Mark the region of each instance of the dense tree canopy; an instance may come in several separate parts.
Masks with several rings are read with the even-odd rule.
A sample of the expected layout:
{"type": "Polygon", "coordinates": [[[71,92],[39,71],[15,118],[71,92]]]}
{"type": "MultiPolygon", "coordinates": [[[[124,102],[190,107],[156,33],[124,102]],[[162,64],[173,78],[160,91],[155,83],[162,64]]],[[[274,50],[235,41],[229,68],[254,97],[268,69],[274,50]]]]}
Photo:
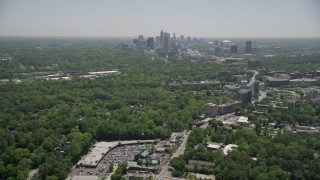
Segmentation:
{"type": "MultiPolygon", "coordinates": [[[[1,53],[6,52],[13,60],[1,61],[0,70],[1,77],[18,77],[22,78],[22,82],[18,84],[11,82],[0,85],[0,136],[0,176],[2,180],[10,177],[23,179],[27,176],[30,169],[40,168],[35,179],[64,179],[72,165],[77,162],[82,154],[86,153],[94,141],[111,140],[168,138],[172,131],[180,131],[191,127],[191,121],[202,113],[204,104],[208,102],[221,103],[228,101],[231,97],[207,95],[206,91],[192,92],[186,87],[172,89],[167,85],[173,81],[213,80],[218,78],[217,73],[227,68],[220,65],[211,63],[169,62],[159,59],[152,60],[150,55],[139,52],[127,52],[116,50],[111,46],[109,41],[89,40],[78,41],[56,40],[42,40],[18,39],[10,41],[1,39],[1,53]],[[70,80],[45,80],[28,78],[14,74],[24,72],[53,71],[86,71],[107,70],[118,69],[122,73],[117,76],[110,76],[93,79],[74,77],[70,80]]],[[[234,71],[243,72],[240,68],[233,68],[234,71]]]]}
{"type": "MultiPolygon", "coordinates": [[[[0,78],[19,78],[23,81],[18,84],[11,82],[0,84],[0,179],[26,179],[30,170],[40,168],[34,179],[65,179],[72,165],[78,161],[81,155],[85,154],[95,141],[107,141],[131,139],[164,139],[169,137],[172,132],[191,128],[191,122],[203,112],[203,105],[209,102],[220,104],[236,98],[235,93],[224,93],[223,87],[207,87],[203,90],[195,90],[189,87],[180,86],[176,89],[169,85],[172,82],[214,80],[220,80],[222,84],[230,80],[235,80],[234,77],[218,77],[218,72],[227,70],[241,75],[245,71],[239,67],[227,67],[216,63],[200,61],[166,61],[154,55],[133,51],[121,51],[115,48],[117,41],[113,39],[21,39],[0,38],[0,78]],[[53,80],[33,79],[30,74],[20,73],[47,72],[57,72],[62,71],[68,73],[94,71],[103,71],[117,69],[122,73],[116,76],[109,76],[92,79],[73,77],[69,80],[53,80]]],[[[174,159],[171,163],[174,168],[173,175],[178,176],[191,169],[185,168],[189,159],[216,162],[215,172],[218,179],[238,179],[242,177],[261,179],[284,178],[315,178],[319,173],[319,159],[312,159],[312,154],[320,148],[319,138],[299,136],[292,134],[284,134],[272,139],[257,132],[250,132],[240,129],[235,132],[216,132],[218,123],[207,129],[196,129],[191,133],[185,153],[182,157],[174,159]],[[204,147],[207,141],[239,144],[239,149],[225,157],[218,153],[207,152],[204,147]],[[257,157],[257,161],[253,162],[251,157],[257,157]]],[[[319,123],[319,107],[302,104],[297,106],[296,111],[291,111],[284,114],[272,109],[265,115],[272,121],[290,120],[304,125],[319,123]]],[[[283,64],[287,59],[262,60],[268,69],[278,70],[274,64],[278,60],[283,64]]],[[[253,115],[250,107],[247,112],[250,120],[257,124],[263,123],[265,118],[253,115]]],[[[300,62],[303,58],[290,59],[289,68],[302,67],[300,62]]],[[[125,165],[118,168],[113,179],[121,179],[125,165]]],[[[316,65],[311,68],[318,67],[318,57],[305,57],[316,65]]],[[[196,171],[209,174],[214,170],[203,168],[196,171]]],[[[312,66],[302,66],[308,68],[312,66]]]]}
{"type": "MultiPolygon", "coordinates": [[[[199,172],[199,169],[193,169],[187,168],[186,163],[191,159],[206,161],[215,163],[214,173],[217,179],[314,179],[319,178],[319,172],[320,159],[314,157],[314,153],[320,150],[320,139],[316,136],[302,136],[290,133],[279,134],[273,138],[265,135],[260,135],[253,131],[246,130],[239,127],[233,131],[216,131],[213,126],[206,129],[198,128],[191,132],[188,141],[187,147],[184,155],[171,161],[171,166],[175,168],[174,175],[178,176],[182,176],[184,171],[199,172]],[[225,157],[221,151],[212,152],[205,149],[204,146],[208,141],[220,142],[226,144],[237,144],[240,148],[236,148],[225,157]]],[[[204,171],[201,173],[213,173],[209,171],[204,171]]]]}
{"type": "Polygon", "coordinates": [[[320,55],[303,55],[295,57],[282,56],[278,56],[270,58],[263,58],[262,60],[263,64],[266,69],[266,70],[281,71],[285,71],[292,72],[296,71],[305,72],[313,72],[320,69],[320,55]]]}

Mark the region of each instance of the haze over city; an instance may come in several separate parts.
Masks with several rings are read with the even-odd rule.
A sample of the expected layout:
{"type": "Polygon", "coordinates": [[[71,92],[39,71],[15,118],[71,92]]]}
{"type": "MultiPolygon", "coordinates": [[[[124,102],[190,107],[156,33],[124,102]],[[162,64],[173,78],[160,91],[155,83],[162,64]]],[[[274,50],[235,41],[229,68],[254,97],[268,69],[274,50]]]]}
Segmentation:
{"type": "Polygon", "coordinates": [[[194,180],[255,179],[259,180],[278,179],[320,179],[320,0],[22,0],[0,0],[0,180],[194,180]]]}
{"type": "Polygon", "coordinates": [[[139,0],[133,1],[125,0],[95,1],[76,0],[64,1],[60,0],[54,1],[32,0],[2,0],[0,3],[0,36],[6,36],[10,35],[17,36],[99,36],[114,37],[125,36],[136,36],[139,34],[143,34],[147,36],[154,36],[158,34],[160,29],[165,29],[171,32],[197,37],[320,37],[320,2],[316,0],[281,0],[283,1],[273,0],[266,1],[258,0],[248,0],[244,1],[232,0],[225,1],[207,0],[168,1],[170,0],[157,1],[139,0]]]}

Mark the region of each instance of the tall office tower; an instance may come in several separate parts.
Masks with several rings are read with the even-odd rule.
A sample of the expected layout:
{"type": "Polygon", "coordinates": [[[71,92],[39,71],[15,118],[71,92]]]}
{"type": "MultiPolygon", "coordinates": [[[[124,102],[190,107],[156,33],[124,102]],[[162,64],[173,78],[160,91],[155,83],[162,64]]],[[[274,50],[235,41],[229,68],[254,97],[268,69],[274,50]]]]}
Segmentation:
{"type": "Polygon", "coordinates": [[[252,97],[258,99],[259,98],[260,88],[260,81],[256,81],[258,80],[254,81],[252,85],[251,84],[252,88],[251,86],[252,93],[252,97]]]}
{"type": "Polygon", "coordinates": [[[160,35],[160,44],[162,48],[163,42],[164,33],[163,30],[161,30],[160,35]]]}
{"type": "Polygon", "coordinates": [[[160,43],[160,36],[156,36],[155,38],[155,42],[158,46],[160,43]]]}
{"type": "Polygon", "coordinates": [[[181,35],[180,38],[181,41],[185,40],[184,39],[184,35],[181,35]]]}
{"type": "Polygon", "coordinates": [[[215,47],[215,53],[214,51],[215,56],[220,57],[221,57],[223,53],[223,49],[220,47],[215,47]]]}
{"type": "Polygon", "coordinates": [[[166,33],[168,32],[164,33],[163,44],[164,51],[165,50],[169,50],[169,45],[170,37],[170,33],[166,33]]]}
{"type": "Polygon", "coordinates": [[[176,35],[177,34],[173,33],[173,37],[171,39],[171,43],[170,41],[171,45],[174,45],[176,43],[177,37],[176,39],[176,35]]]}
{"type": "Polygon", "coordinates": [[[231,45],[230,50],[230,54],[237,54],[238,52],[238,45],[231,45]]]}
{"type": "Polygon", "coordinates": [[[246,107],[251,101],[252,95],[252,93],[250,89],[241,89],[239,92],[238,96],[238,100],[241,101],[242,107],[246,107]]]}
{"type": "Polygon", "coordinates": [[[133,39],[133,45],[134,43],[137,50],[138,48],[138,39],[133,39]]]}
{"type": "Polygon", "coordinates": [[[187,40],[189,43],[191,41],[191,37],[188,37],[187,40]]]}
{"type": "Polygon", "coordinates": [[[154,50],[155,42],[153,37],[149,37],[147,40],[147,49],[150,50],[154,50]]]}
{"type": "Polygon", "coordinates": [[[219,41],[217,40],[214,41],[214,45],[216,48],[219,44],[219,41]]]}
{"type": "Polygon", "coordinates": [[[145,50],[145,42],[143,36],[144,35],[140,35],[139,34],[138,39],[134,39],[133,42],[135,45],[137,50],[145,50]]]}
{"type": "Polygon", "coordinates": [[[247,54],[251,54],[252,52],[252,41],[246,41],[245,46],[245,53],[247,54]]]}
{"type": "Polygon", "coordinates": [[[143,35],[139,35],[138,38],[138,45],[139,47],[144,46],[144,39],[143,35]]]}
{"type": "Polygon", "coordinates": [[[145,43],[143,35],[139,35],[138,38],[138,40],[137,49],[141,50],[145,50],[145,43]]]}

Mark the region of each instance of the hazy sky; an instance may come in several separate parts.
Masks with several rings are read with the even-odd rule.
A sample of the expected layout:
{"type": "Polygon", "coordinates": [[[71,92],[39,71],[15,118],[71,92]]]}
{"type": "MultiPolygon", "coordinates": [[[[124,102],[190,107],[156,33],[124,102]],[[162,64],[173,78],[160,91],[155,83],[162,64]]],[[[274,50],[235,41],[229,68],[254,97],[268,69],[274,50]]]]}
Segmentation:
{"type": "Polygon", "coordinates": [[[154,36],[158,35],[161,29],[179,35],[203,37],[320,37],[320,0],[0,0],[0,35],[65,36],[135,36],[142,34],[149,36],[154,36]]]}

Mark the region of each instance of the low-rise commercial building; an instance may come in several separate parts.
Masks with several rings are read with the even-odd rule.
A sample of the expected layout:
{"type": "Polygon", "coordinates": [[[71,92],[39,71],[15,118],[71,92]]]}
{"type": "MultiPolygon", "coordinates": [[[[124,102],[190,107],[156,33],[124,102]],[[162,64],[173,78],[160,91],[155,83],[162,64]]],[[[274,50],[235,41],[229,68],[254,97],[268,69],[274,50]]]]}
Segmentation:
{"type": "Polygon", "coordinates": [[[241,107],[241,101],[238,101],[234,100],[224,104],[218,105],[218,114],[221,115],[229,113],[233,111],[238,107],[241,107]]]}
{"type": "Polygon", "coordinates": [[[277,87],[287,85],[289,85],[290,81],[287,79],[281,79],[277,78],[267,77],[265,80],[267,86],[273,87],[277,87]]]}
{"type": "Polygon", "coordinates": [[[209,142],[208,142],[206,147],[208,151],[212,151],[220,149],[223,145],[223,143],[209,142]]]}

